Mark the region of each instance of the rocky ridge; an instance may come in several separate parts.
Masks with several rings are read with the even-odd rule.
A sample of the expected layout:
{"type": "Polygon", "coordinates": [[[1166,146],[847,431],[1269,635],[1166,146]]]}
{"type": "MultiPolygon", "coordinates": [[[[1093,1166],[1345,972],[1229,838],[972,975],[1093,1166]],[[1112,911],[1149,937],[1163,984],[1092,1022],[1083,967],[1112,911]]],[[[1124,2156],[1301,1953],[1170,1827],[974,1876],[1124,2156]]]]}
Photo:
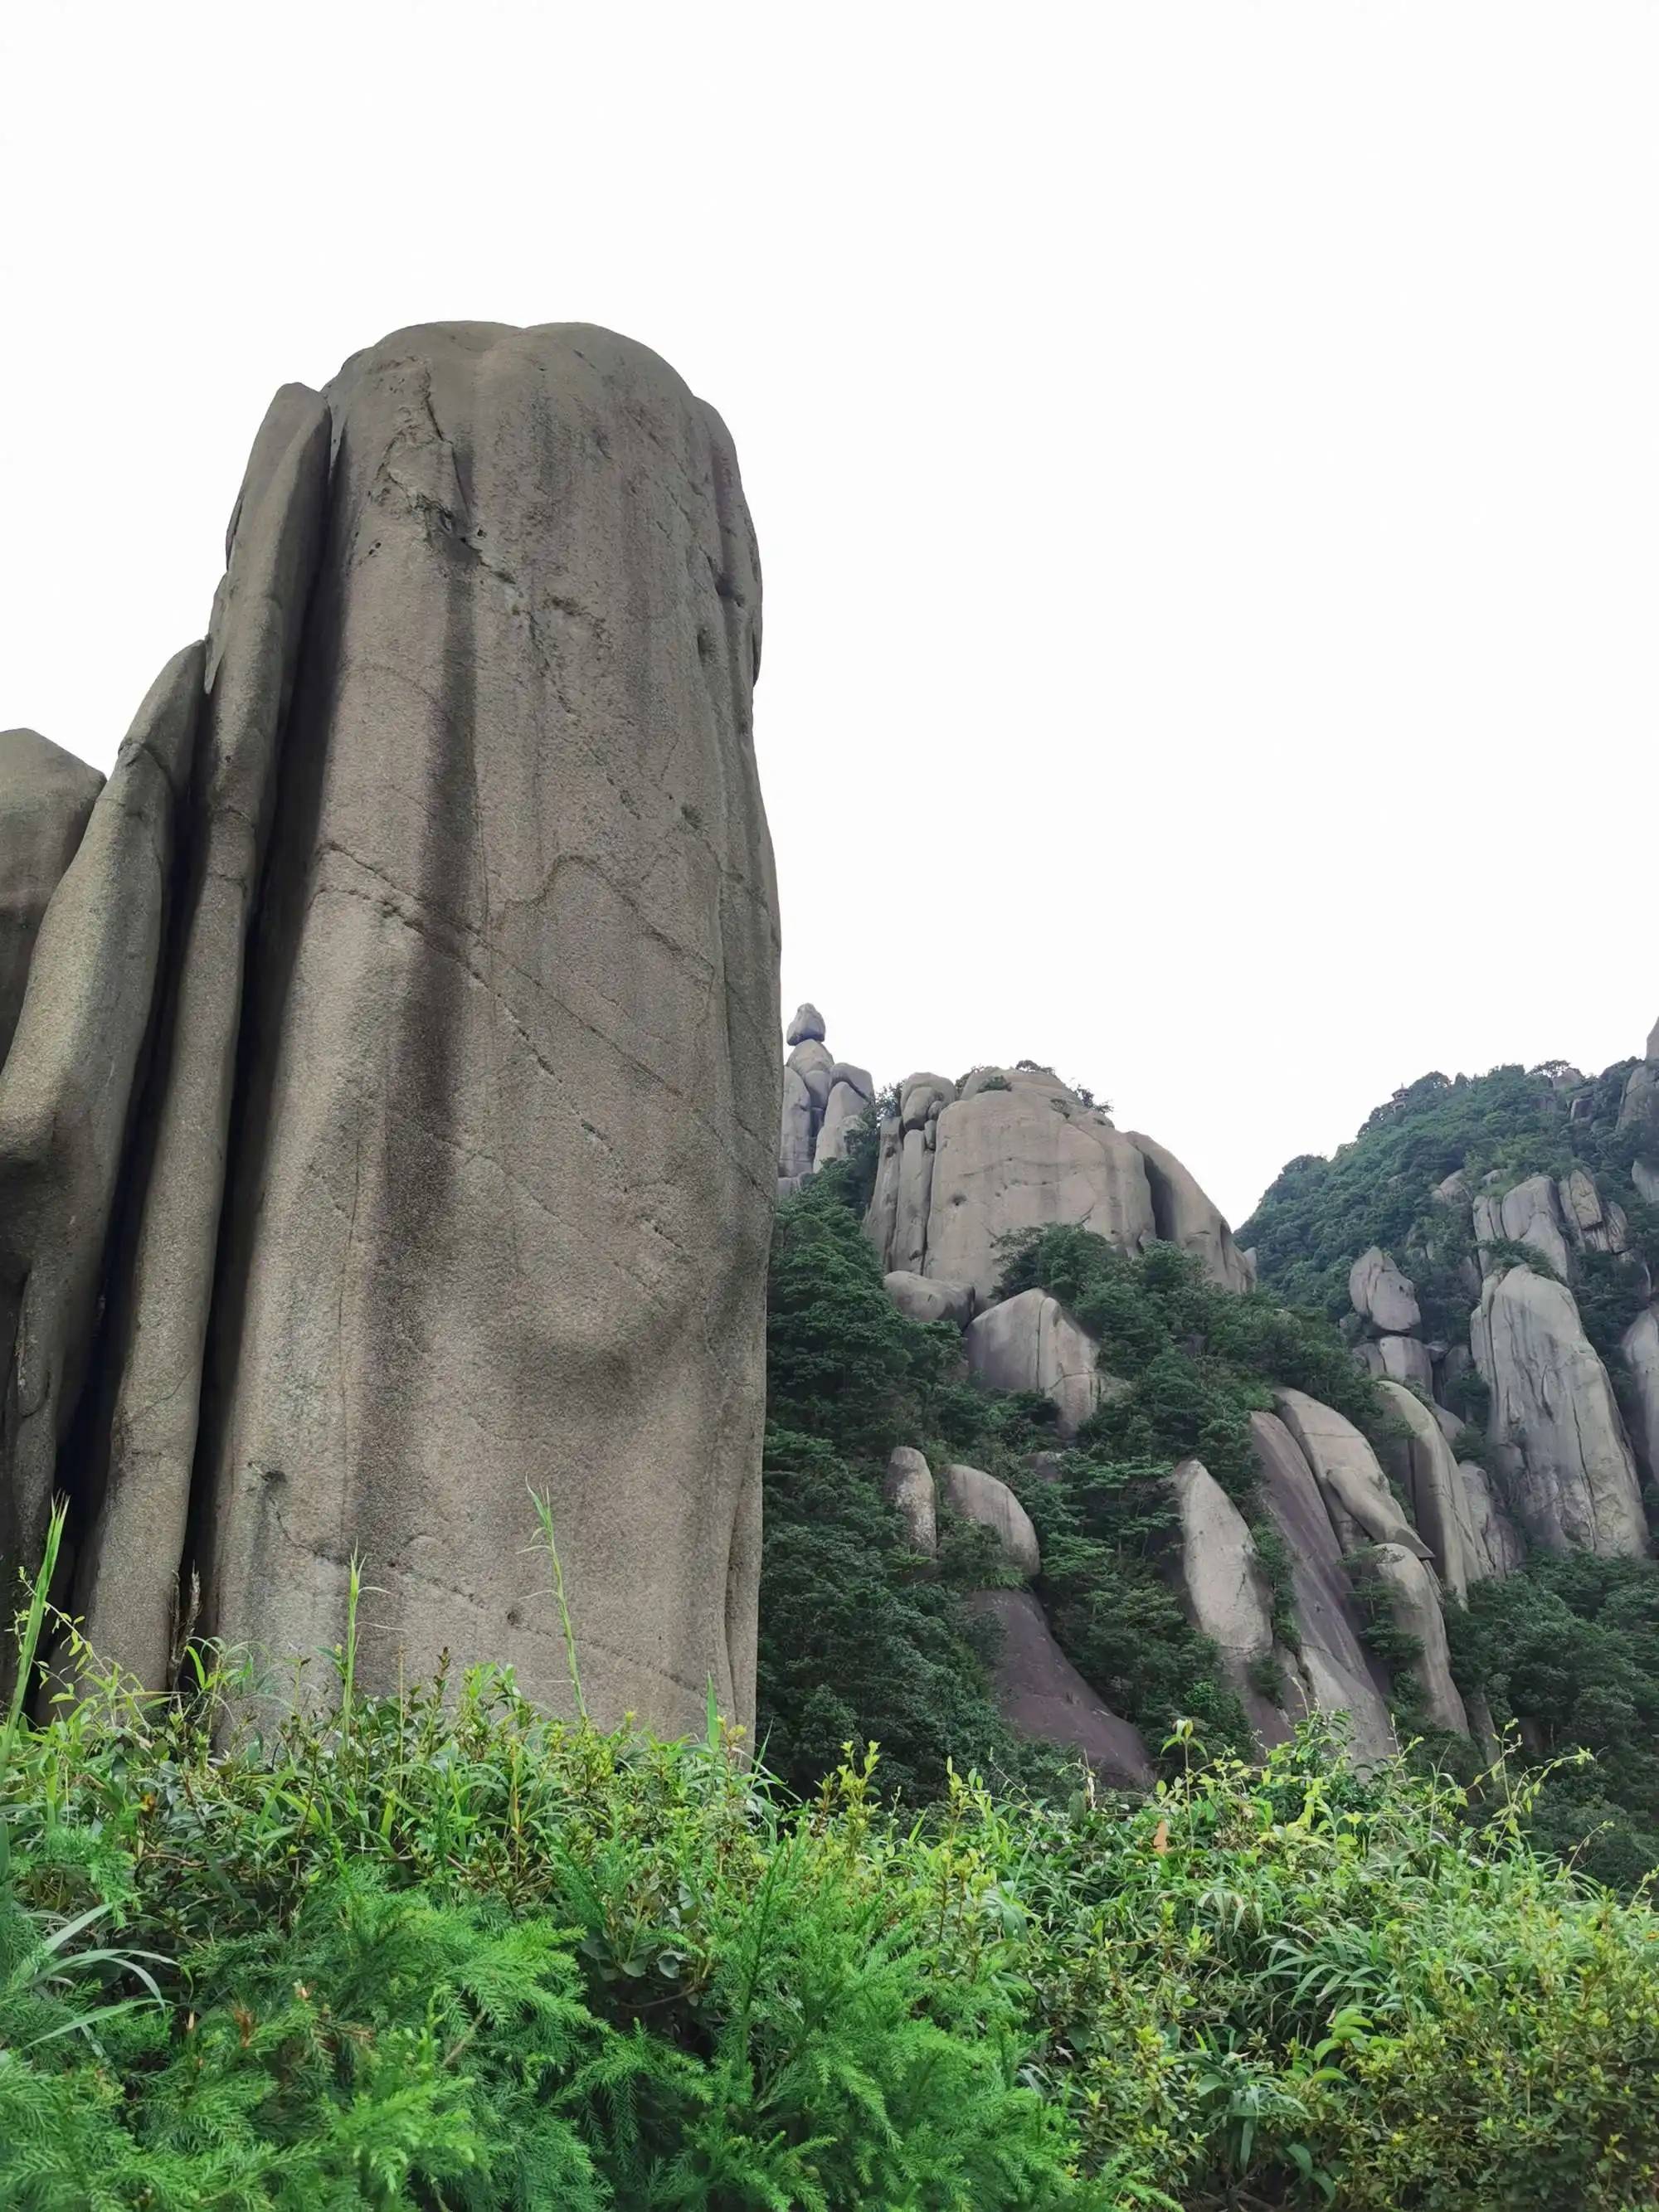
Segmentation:
{"type": "MultiPolygon", "coordinates": [[[[1370,1645],[1370,1623],[1389,1622],[1419,1724],[1467,1735],[1476,1725],[1453,1678],[1445,1616],[1480,1580],[1516,1572],[1531,1540],[1638,1550],[1647,1541],[1633,1467],[1611,1392],[1577,1325],[1570,1291],[1524,1267],[1502,1266],[1474,1284],[1493,1320],[1460,1364],[1448,1344],[1425,1340],[1415,1284],[1389,1253],[1373,1247],[1352,1262],[1348,1329],[1357,1364],[1376,1378],[1389,1440],[1379,1449],[1338,1409],[1290,1388],[1252,1422],[1259,1504],[1289,1559],[1288,1589],[1276,1593],[1246,1516],[1197,1457],[1170,1468],[1176,1529],[1163,1570],[1263,1744],[1279,1740],[1304,1713],[1343,1713],[1359,1759],[1381,1758],[1395,1743],[1390,1677],[1370,1645]],[[1459,1449],[1467,1425],[1434,1395],[1445,1376],[1492,1371],[1496,1468],[1459,1449]],[[1519,1453],[1512,1479],[1501,1455],[1519,1453]]],[[[1048,1069],[1027,1064],[976,1069],[959,1082],[926,1070],[896,1085],[892,1111],[871,1110],[877,1168],[865,1226],[883,1263],[888,1292],[908,1316],[959,1331],[963,1371],[991,1389],[1046,1396],[1063,1445],[1126,1385],[1110,1373],[1110,1351],[1045,1290],[999,1294],[1009,1239],[1056,1223],[1083,1226],[1127,1254],[1166,1242],[1193,1255],[1206,1280],[1236,1294],[1254,1289],[1254,1266],[1191,1173],[1148,1137],[1119,1133],[1102,1109],[1048,1069]]],[[[1146,1758],[1029,1613],[1042,1613],[1041,1551],[1011,1534],[1018,1501],[983,1472],[939,1467],[908,1446],[894,1454],[887,1488],[919,1553],[932,1553],[944,1515],[954,1510],[995,1527],[1023,1588],[1019,1607],[996,1607],[1019,1626],[995,1685],[1006,1716],[1056,1735],[1124,1780],[1146,1758]]],[[[1563,1187],[1481,1207],[1461,1189],[1442,1194],[1446,1206],[1468,1206],[1486,1242],[1556,1237],[1567,1265],[1575,1249],[1620,1250],[1621,1212],[1582,1176],[1563,1187]]],[[[1644,1327],[1632,1354],[1659,1412],[1659,1325],[1644,1327]]],[[[794,1159],[787,1115],[781,1177],[794,1159]]]]}

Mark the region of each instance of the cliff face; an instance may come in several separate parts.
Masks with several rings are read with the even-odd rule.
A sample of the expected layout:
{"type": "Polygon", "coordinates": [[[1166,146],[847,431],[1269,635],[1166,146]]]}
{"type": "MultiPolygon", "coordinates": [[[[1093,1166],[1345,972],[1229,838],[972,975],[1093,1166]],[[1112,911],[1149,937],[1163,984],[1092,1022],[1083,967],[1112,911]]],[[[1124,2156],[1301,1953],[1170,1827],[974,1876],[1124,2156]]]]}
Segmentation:
{"type": "Polygon", "coordinates": [[[699,1722],[709,1680],[726,1711],[752,1710],[765,1269],[777,1124],[775,893],[750,720],[760,631],[758,563],[731,445],[721,422],[649,351],[592,327],[452,325],[402,331],[354,358],[323,393],[286,387],[255,441],[208,636],[162,672],[46,906],[0,1090],[0,1232],[9,1382],[0,1432],[9,1560],[33,1556],[54,1482],[72,1491],[77,1595],[95,1645],[157,1684],[186,1625],[285,1652],[338,1639],[353,1551],[371,1563],[361,1664],[370,1687],[454,1656],[511,1662],[527,1691],[556,1706],[570,1696],[526,1486],[550,1494],[591,1709],[674,1730],[699,1722]]]}
{"type": "MultiPolygon", "coordinates": [[[[1419,1226],[1395,1254],[1374,1243],[1343,1252],[1328,1220],[1310,1243],[1337,1295],[1328,1355],[1373,1378],[1346,1413],[1291,1380],[1299,1358],[1269,1300],[1243,1334],[1191,1316],[1200,1360],[1250,1341],[1256,1373],[1279,1378],[1274,1412],[1249,1417],[1253,1469],[1218,1484],[1200,1456],[1170,1454],[1154,1555],[1258,1741],[1273,1741],[1305,1712],[1343,1712],[1362,1761],[1387,1752],[1402,1696],[1416,1728],[1484,1736],[1491,1723],[1455,1680],[1448,1623],[1477,1587],[1523,1571],[1533,1550],[1637,1561],[1650,1550],[1642,1483],[1659,1448],[1659,1307],[1650,1306],[1642,1176],[1659,1174],[1659,1061],[1592,1084],[1559,1068],[1503,1089],[1507,1110],[1548,1150],[1566,1132],[1583,1156],[1529,1176],[1489,1170],[1473,1143],[1422,1186],[1419,1226]],[[1271,1530],[1279,1564],[1269,1576],[1262,1530],[1271,1530]]],[[[1087,1231],[1127,1259],[1173,1245],[1212,1290],[1252,1295],[1256,1267],[1188,1171],[1149,1137],[1121,1134],[1086,1096],[1030,1062],[953,1079],[929,1071],[907,1076],[850,1135],[874,1165],[866,1226],[902,1312],[960,1330],[962,1372],[988,1390],[1047,1398],[1057,1443],[1083,1446],[1079,1498],[1119,1480],[1100,1466],[1153,1432],[1114,1411],[1143,1390],[1145,1316],[1126,1278],[1089,1327],[1042,1283],[1004,1279],[1021,1244],[1054,1227],[1087,1231]]],[[[1056,1645],[1049,1695],[1032,1691],[1043,1639],[1024,1628],[1000,1690],[1005,1712],[1024,1726],[1075,1710],[1061,1735],[1121,1780],[1133,1768],[1114,1717],[1056,1645]]],[[[896,1455],[889,1493],[933,1532],[963,1492],[959,1468],[931,1469],[914,1444],[896,1455]]],[[[1024,1609],[1040,1613],[1054,1589],[1039,1548],[1020,1553],[1024,1609]]],[[[1038,1453],[1031,1479],[1066,1481],[1066,1460],[1038,1453]]],[[[1270,1206],[1260,1230],[1284,1269],[1284,1238],[1270,1206]]],[[[1317,1188],[1320,1162],[1287,1170],[1287,1188],[1317,1188]]],[[[1390,1155],[1377,1186],[1396,1205],[1402,1180],[1390,1155]]],[[[1372,1217],[1348,1196],[1339,1212],[1351,1231],[1372,1217]]],[[[1471,1105],[1474,1127],[1491,1129],[1491,1101],[1471,1105]]]]}
{"type": "MultiPolygon", "coordinates": [[[[1118,1132],[1105,1112],[1042,1066],[977,1068],[959,1082],[930,1071],[908,1075],[866,1120],[876,1164],[865,1228],[883,1263],[887,1292],[907,1315],[960,1329],[962,1371],[987,1390],[1047,1398],[1058,1443],[1091,1440],[1097,1418],[1133,1389],[1114,1369],[1115,1340],[1094,1334],[1041,1285],[1004,1294],[1003,1276],[1019,1240],[1053,1227],[1084,1230],[1126,1257],[1172,1245],[1213,1290],[1240,1294],[1254,1289],[1255,1267],[1193,1175],[1152,1138],[1118,1132]]],[[[1370,1443],[1340,1413],[1297,1390],[1282,1391],[1277,1417],[1255,1416],[1246,1488],[1253,1516],[1286,1550],[1284,1590],[1275,1593],[1250,1520],[1196,1455],[1170,1464],[1159,1570],[1259,1741],[1277,1741],[1306,1713],[1342,1714],[1357,1757],[1374,1761],[1394,1747],[1388,1674],[1365,1645],[1368,1621],[1379,1613],[1426,1648],[1416,1668],[1418,1689],[1437,1725],[1464,1729],[1464,1711],[1449,1676],[1433,1551],[1395,1495],[1370,1443]]],[[[1047,1734],[1085,1753],[1110,1779],[1133,1782],[1150,1771],[1146,1747],[1071,1663],[1042,1618],[1047,1582],[1036,1534],[1012,1556],[1030,1589],[995,1605],[1006,1632],[993,1683],[1006,1717],[1027,1733],[1047,1734]]],[[[940,1506],[963,1510],[963,1470],[933,1470],[913,1444],[894,1454],[888,1495],[931,1552],[940,1506]]],[[[793,1188],[800,1157],[786,1104],[781,1172],[793,1188]]],[[[807,1020],[823,1032],[815,1008],[797,1014],[792,1040],[807,1020]]],[[[997,1478],[970,1469],[981,1497],[997,1478]]],[[[1032,1463],[1036,1480],[1064,1479],[1032,1463]]]]}

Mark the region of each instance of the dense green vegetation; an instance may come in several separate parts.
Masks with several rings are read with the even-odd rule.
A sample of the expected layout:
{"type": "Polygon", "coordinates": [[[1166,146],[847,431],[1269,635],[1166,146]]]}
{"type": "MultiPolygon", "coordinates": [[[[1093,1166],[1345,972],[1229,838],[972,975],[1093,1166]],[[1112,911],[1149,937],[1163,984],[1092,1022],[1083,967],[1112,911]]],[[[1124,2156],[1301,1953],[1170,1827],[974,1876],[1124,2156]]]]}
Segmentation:
{"type": "Polygon", "coordinates": [[[1237,1236],[1241,1245],[1255,1248],[1261,1285],[1283,1301],[1340,1319],[1349,1310],[1347,1277],[1352,1261],[1373,1243],[1393,1254],[1417,1283],[1426,1335],[1465,1339],[1473,1293],[1460,1263],[1473,1255],[1467,1208],[1436,1203],[1435,1188],[1458,1173],[1471,1191],[1492,1175],[1500,1191],[1535,1173],[1563,1176],[1582,1165],[1630,1217],[1636,1255],[1628,1264],[1588,1254],[1582,1304],[1592,1341],[1609,1346],[1636,1310],[1642,1258],[1659,1273],[1659,1211],[1641,1201],[1628,1172],[1642,1133],[1618,1127],[1619,1107],[1631,1063],[1625,1061],[1595,1079],[1574,1121],[1568,1093],[1553,1082],[1559,1062],[1532,1070],[1507,1065],[1475,1078],[1425,1074],[1373,1111],[1355,1139],[1330,1158],[1304,1155],[1287,1164],[1237,1236]]]}
{"type": "MultiPolygon", "coordinates": [[[[1159,1565],[1174,1526],[1166,1478],[1179,1459],[1194,1454],[1249,1510],[1255,1481],[1248,1417],[1272,1406],[1274,1384],[1309,1389],[1380,1435],[1387,1426],[1375,1392],[1328,1322],[1206,1284],[1194,1258],[1166,1245],[1131,1258],[1079,1228],[1053,1228],[1011,1249],[1005,1289],[1049,1288],[1102,1340],[1103,1364],[1125,1386],[1037,1481],[1029,1455],[1056,1446],[1051,1406],[956,1380],[957,1332],[909,1322],[889,1299],[855,1209],[865,1181],[856,1156],[780,1204],[770,1291],[766,1545],[762,1607],[762,1731],[767,1758],[793,1786],[809,1789],[848,1740],[881,1742],[885,1785],[916,1796],[937,1792],[951,1757],[1001,1774],[1033,1774],[1034,1760],[1002,1730],[985,1691],[985,1633],[963,1610],[963,1595],[998,1577],[988,1539],[959,1527],[949,1533],[937,1565],[912,1557],[879,1489],[888,1453],[898,1443],[920,1446],[933,1462],[963,1458],[1009,1482],[1036,1522],[1045,1562],[1037,1590],[1060,1646],[1109,1705],[1139,1725],[1155,1752],[1182,1718],[1194,1722],[1211,1752],[1245,1752],[1251,1740],[1243,1706],[1220,1679],[1212,1647],[1188,1625],[1159,1565]]],[[[1284,1568],[1273,1531],[1259,1528],[1263,1556],[1284,1568]]]]}
{"type": "Polygon", "coordinates": [[[949,1761],[1003,1770],[1020,1759],[986,1692],[981,1638],[961,1602],[965,1592],[997,1577],[982,1532],[957,1530],[937,1565],[915,1559],[880,1489],[888,1454],[897,1443],[918,1444],[937,1458],[979,1455],[980,1465],[1006,1456],[999,1431],[1021,1443],[1030,1425],[1020,1401],[999,1402],[951,1378],[959,1340],[954,1328],[919,1325],[901,1313],[883,1288],[879,1265],[847,1197],[856,1170],[837,1167],[819,1175],[778,1206],[769,1297],[769,1385],[760,1658],[760,1736],[769,1764],[798,1790],[811,1790],[847,1741],[881,1743],[884,1785],[914,1795],[934,1796],[945,1786],[949,1761]]]}
{"type": "Polygon", "coordinates": [[[714,1715],[704,1740],[673,1745],[538,1717],[495,1670],[373,1701],[353,1695],[350,1642],[329,1662],[333,1692],[262,1740],[246,1722],[246,1675],[205,1662],[186,1698],[141,1699],[112,1680],[38,1729],[15,1719],[0,1742],[0,2201],[12,2212],[545,2212],[698,2207],[705,2212],[983,2212],[1337,2205],[1356,2212],[1628,2212],[1659,2184],[1659,1921],[1530,1854],[1513,1819],[1472,1828],[1456,1789],[1392,1769],[1360,1784],[1315,1730],[1254,1771],[1228,1760],[1197,1763],[1141,1805],[1093,1801],[1083,1783],[1036,1797],[957,1778],[922,1819],[890,1810],[870,1757],[845,1758],[804,1805],[749,1764],[714,1715]]]}
{"type": "Polygon", "coordinates": [[[853,1206],[857,1160],[781,1206],[773,1262],[760,1765],[712,1710],[702,1739],[674,1745],[539,1716],[495,1668],[370,1700],[356,1693],[352,1644],[313,1661],[309,1711],[258,1732],[249,1665],[204,1650],[182,1695],[155,1699],[94,1673],[39,1726],[15,1706],[0,1736],[0,2203],[21,2212],[579,2212],[584,2207],[796,2212],[1349,2207],[1355,2212],[1628,2212],[1659,2190],[1659,1917],[1532,1850],[1527,1831],[1623,1883],[1649,1843],[1605,1824],[1640,1796],[1659,1711],[1654,1582],[1633,1562],[1555,1562],[1528,1603],[1521,1581],[1485,1588],[1455,1627],[1459,1665],[1547,1756],[1590,1741],[1603,1758],[1466,1790],[1401,1763],[1361,1781],[1319,1729],[1249,1766],[1241,1717],[1157,1572],[1172,1460],[1194,1449],[1249,1504],[1243,1425],[1273,1381],[1309,1388],[1372,1424],[1376,1400],[1325,1322],[1213,1291],[1169,1247],[1127,1259],[1078,1231],[1051,1231],[1010,1254],[1010,1284],[1046,1283],[1099,1332],[1124,1389],[1036,1482],[1030,1455],[1055,1444],[1048,1407],[960,1381],[952,1332],[910,1322],[888,1300],[853,1206]],[[993,1710],[966,1593],[999,1571],[982,1531],[948,1528],[938,1563],[908,1555],[879,1479],[896,1441],[1002,1473],[1041,1523],[1044,1601],[1079,1666],[1164,1749],[1166,1779],[1142,1802],[1098,1793],[1084,1771],[1012,1743],[993,1710]]]}

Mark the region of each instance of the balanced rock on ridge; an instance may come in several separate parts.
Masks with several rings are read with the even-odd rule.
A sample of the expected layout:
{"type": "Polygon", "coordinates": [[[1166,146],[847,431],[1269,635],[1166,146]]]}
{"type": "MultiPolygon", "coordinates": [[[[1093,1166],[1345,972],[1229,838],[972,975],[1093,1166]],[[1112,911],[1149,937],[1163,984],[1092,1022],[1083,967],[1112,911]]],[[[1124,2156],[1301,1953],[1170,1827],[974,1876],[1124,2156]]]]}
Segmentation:
{"type": "MultiPolygon", "coordinates": [[[[33,1174],[37,1201],[5,1250],[14,1370],[38,1370],[66,1313],[51,1443],[84,1440],[73,1468],[81,1589],[93,1640],[157,1687],[167,1667],[179,1575],[201,1572],[206,1629],[284,1651],[338,1641],[354,1547],[383,1592],[364,1625],[360,1670],[369,1688],[454,1654],[510,1661],[529,1694],[568,1703],[562,1645],[544,1587],[523,1556],[530,1484],[550,1495],[591,1708],[607,1721],[629,1708],[666,1731],[700,1723],[707,1682],[740,1718],[752,1709],[765,1273],[778,1111],[775,888],[750,739],[760,595],[753,538],[725,428],[653,354],[589,325],[448,325],[400,332],[350,362],[325,393],[281,393],[254,447],[206,652],[179,709],[186,772],[155,804],[186,865],[167,866],[167,935],[150,954],[142,1051],[155,1054],[142,1124],[121,1146],[113,1229],[76,1222],[111,1291],[102,1325],[76,1286],[40,1311],[32,1285],[63,1176],[28,1151],[53,1083],[91,1094],[105,1072],[57,1065],[35,994],[92,1003],[101,897],[58,937],[49,909],[0,1097],[0,1179],[33,1174]]],[[[88,823],[123,899],[140,858],[121,859],[109,791],[88,823]]],[[[33,1398],[8,1418],[3,1449],[42,1457],[33,1398]]],[[[127,1101],[98,1091],[100,1128],[125,1130],[127,1101]]]]}
{"type": "Polygon", "coordinates": [[[792,1048],[784,1066],[777,1171],[779,1194],[785,1194],[830,1161],[844,1158],[854,1128],[870,1109],[875,1093],[868,1071],[833,1059],[824,1042],[825,1024],[817,1009],[808,1003],[799,1008],[786,1033],[792,1048]]]}

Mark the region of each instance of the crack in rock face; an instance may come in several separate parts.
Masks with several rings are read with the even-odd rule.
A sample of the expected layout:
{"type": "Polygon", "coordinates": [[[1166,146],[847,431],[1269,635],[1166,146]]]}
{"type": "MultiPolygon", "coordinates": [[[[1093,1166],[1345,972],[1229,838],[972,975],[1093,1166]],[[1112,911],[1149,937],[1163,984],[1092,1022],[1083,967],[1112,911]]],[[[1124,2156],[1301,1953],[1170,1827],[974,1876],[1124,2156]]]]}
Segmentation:
{"type": "Polygon", "coordinates": [[[750,735],[761,595],[756,545],[725,426],[653,353],[592,326],[451,324],[404,331],[355,356],[322,393],[286,386],[255,441],[206,644],[170,665],[96,803],[76,763],[29,894],[45,913],[0,1089],[8,1352],[33,1395],[3,1426],[6,1569],[29,1558],[55,1481],[73,1489],[77,1591],[94,1644],[157,1687],[171,1667],[178,1587],[200,1575],[203,1629],[281,1653],[339,1640],[349,1556],[361,1551],[381,1593],[366,1610],[360,1673],[368,1689],[454,1659],[506,1661],[537,1700],[568,1710],[572,1692],[527,1488],[550,1498],[590,1711],[675,1734],[702,1724],[706,1685],[738,1720],[752,1717],[766,1262],[779,1116],[776,889],[750,735]]]}

